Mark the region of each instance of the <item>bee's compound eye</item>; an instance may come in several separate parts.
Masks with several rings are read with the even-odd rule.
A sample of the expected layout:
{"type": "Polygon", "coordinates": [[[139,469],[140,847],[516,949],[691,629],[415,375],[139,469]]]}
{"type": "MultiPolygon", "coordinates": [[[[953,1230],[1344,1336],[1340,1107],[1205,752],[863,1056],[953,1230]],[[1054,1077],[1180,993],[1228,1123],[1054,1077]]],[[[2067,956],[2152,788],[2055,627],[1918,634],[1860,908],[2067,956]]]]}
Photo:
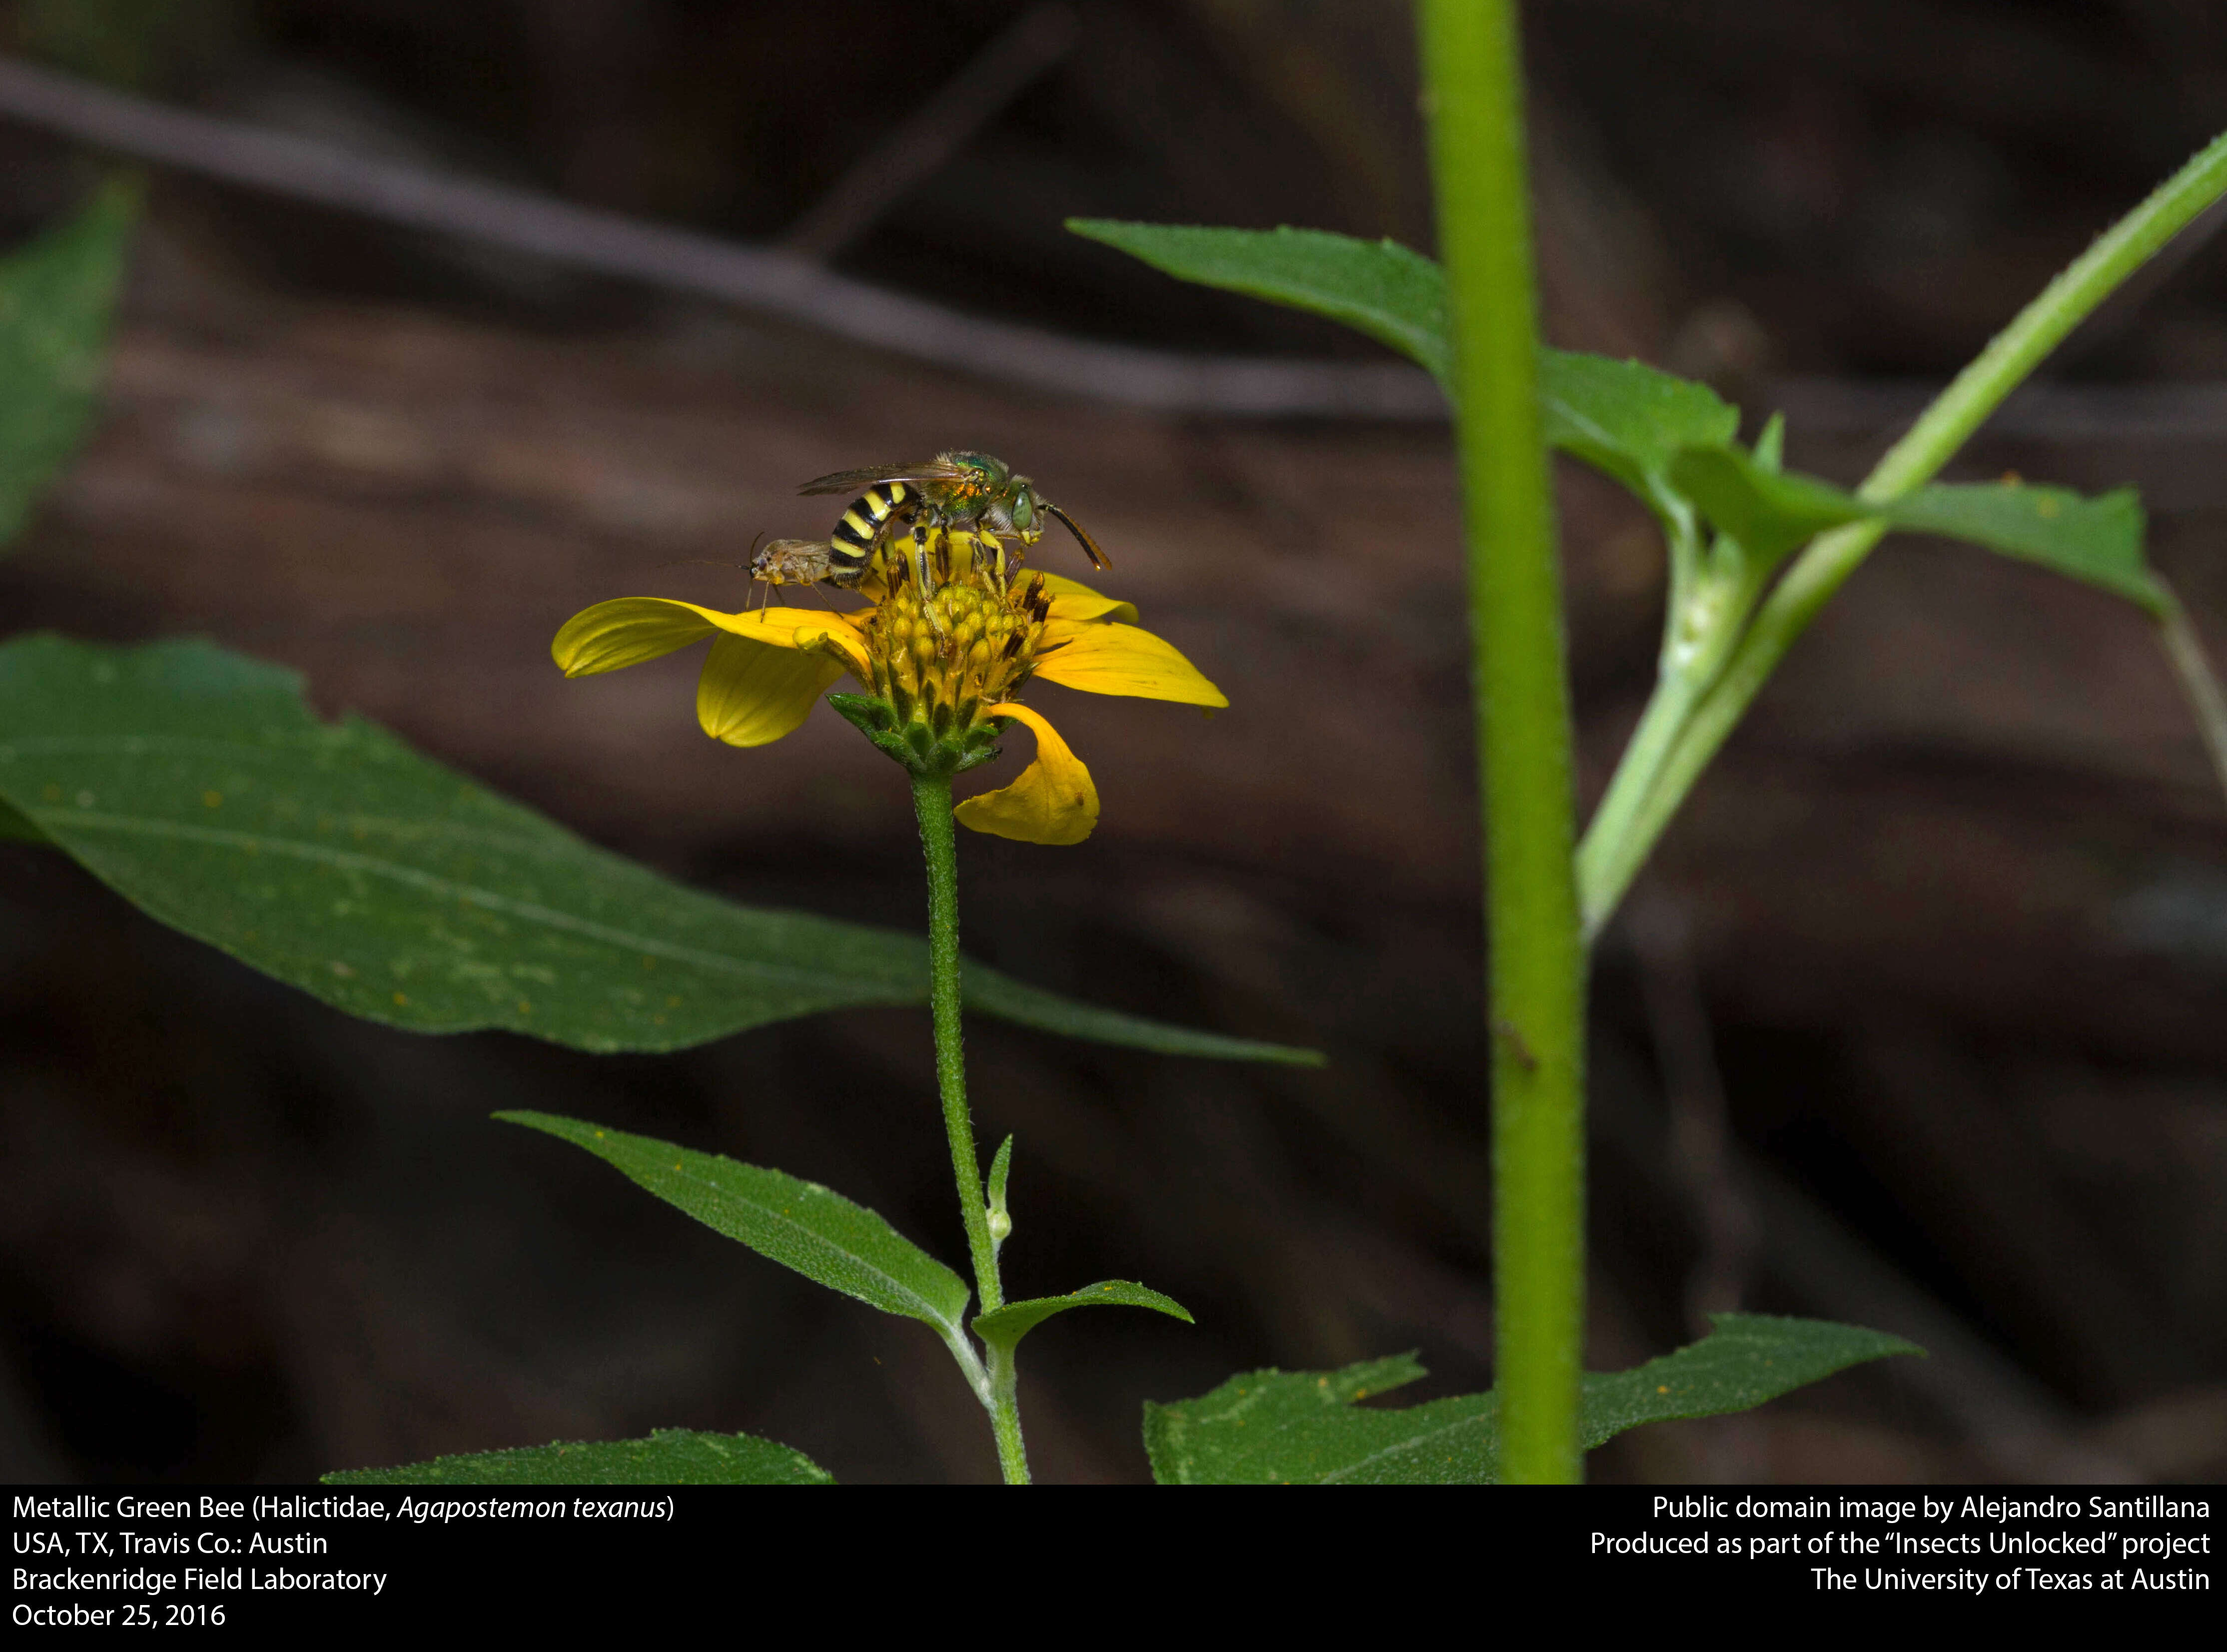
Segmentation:
{"type": "Polygon", "coordinates": [[[1037,514],[1037,505],[1030,488],[1024,486],[1017,490],[1011,503],[1010,513],[1014,528],[1026,533],[1036,526],[1037,514]]]}

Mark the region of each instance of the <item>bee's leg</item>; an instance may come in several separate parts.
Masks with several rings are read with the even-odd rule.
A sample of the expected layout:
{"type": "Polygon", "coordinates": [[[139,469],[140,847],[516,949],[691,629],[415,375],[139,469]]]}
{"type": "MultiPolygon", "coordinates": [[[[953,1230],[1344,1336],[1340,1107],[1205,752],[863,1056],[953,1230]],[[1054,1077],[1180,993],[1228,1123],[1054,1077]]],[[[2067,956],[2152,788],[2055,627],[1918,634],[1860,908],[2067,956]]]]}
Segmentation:
{"type": "Polygon", "coordinates": [[[913,531],[913,555],[921,596],[923,604],[936,589],[931,566],[929,533],[924,526],[916,526],[913,531]]]}

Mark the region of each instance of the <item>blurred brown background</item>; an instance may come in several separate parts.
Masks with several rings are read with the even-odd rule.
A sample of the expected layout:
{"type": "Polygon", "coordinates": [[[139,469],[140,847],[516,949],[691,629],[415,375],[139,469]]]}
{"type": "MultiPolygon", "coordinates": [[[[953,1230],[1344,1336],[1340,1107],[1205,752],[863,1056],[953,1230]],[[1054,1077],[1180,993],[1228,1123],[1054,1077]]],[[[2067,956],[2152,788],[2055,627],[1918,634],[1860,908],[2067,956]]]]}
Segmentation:
{"type": "MultiPolygon", "coordinates": [[[[830,714],[757,753],[710,745],[692,725],[690,661],[566,685],[546,654],[558,622],[602,596],[656,592],[738,607],[751,535],[819,531],[805,476],[954,444],[987,447],[1035,475],[1112,552],[1118,589],[1229,692],[1228,714],[1062,695],[1052,711],[1104,790],[1105,824],[1078,850],[969,839],[961,883],[971,949],[1027,979],[1143,1013],[1326,1048],[1319,1074],[1154,1060],[984,1024],[969,1043],[980,1133],[1018,1132],[1009,1283],[1023,1295],[1124,1276],[1172,1292],[1200,1321],[1079,1315],[1033,1340],[1024,1402],[1040,1478],[1139,1480],[1138,1409],[1265,1363],[1304,1368],[1420,1347],[1439,1394],[1491,1380],[1476,877],[1452,468],[1444,427],[1147,416],[954,376],[687,298],[170,174],[156,174],[99,434],[0,575],[5,624],[123,641],[194,633],[303,670],[322,707],[354,707],[602,842],[742,899],[911,923],[922,898],[900,776],[830,714]]],[[[1742,1421],[1643,1430],[1594,1457],[1601,1478],[2202,1480],[2227,1462],[2227,809],[2145,625],[2112,600],[1968,550],[1894,541],[1834,604],[1706,781],[1601,953],[1596,981],[1593,1366],[1620,1367],[1675,1347],[1713,1306],[1842,1317],[1912,1335],[1936,1355],[1850,1374],[1742,1421]]],[[[0,847],[0,1476],[272,1480],[456,1451],[692,1426],[771,1434],[852,1481],[992,1478],[982,1419],[933,1339],[756,1260],[559,1145],[487,1121],[511,1105],[582,1114],[821,1179],[960,1256],[922,1014],[879,1012],[794,1023],[673,1058],[590,1058],[502,1036],[423,1040],[340,1017],[145,920],[54,854],[0,847]]],[[[739,239],[812,243],[846,274],[1062,332],[1189,349],[1375,360],[1337,328],[1165,280],[1058,227],[1070,213],[1430,238],[1407,10],[1394,0],[1093,0],[1053,15],[1006,0],[17,0],[0,10],[9,49],[239,120],[739,239]],[[947,160],[858,208],[922,99],[992,81],[947,160]]],[[[2227,13],[2196,0],[1539,0],[1528,6],[1541,256],[1553,341],[1657,360],[1790,418],[1791,461],[1848,481],[1994,327],[2227,118],[2227,13]]],[[[1970,454],[1964,473],[2144,488],[2159,563],[2227,647],[2227,254],[2199,235],[2140,296],[2101,315],[1970,454]]],[[[1645,520],[1604,483],[1567,471],[1562,499],[1587,798],[1598,792],[1650,682],[1663,571],[1645,520]]],[[[27,234],[84,187],[82,151],[0,120],[0,219],[27,234]]]]}

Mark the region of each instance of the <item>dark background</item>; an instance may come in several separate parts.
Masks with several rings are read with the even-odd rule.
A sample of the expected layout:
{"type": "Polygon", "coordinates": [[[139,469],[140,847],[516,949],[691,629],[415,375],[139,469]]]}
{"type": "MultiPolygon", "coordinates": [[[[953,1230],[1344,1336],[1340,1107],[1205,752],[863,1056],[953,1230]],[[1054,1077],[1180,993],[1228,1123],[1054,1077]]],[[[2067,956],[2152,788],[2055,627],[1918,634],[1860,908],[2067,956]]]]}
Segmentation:
{"type": "MultiPolygon", "coordinates": [[[[1452,471],[1443,427],[1163,418],[1011,391],[673,296],[192,180],[156,175],[98,435],[0,574],[6,624],[118,640],[196,633],[304,670],[321,707],[358,709],[600,841],[740,899],[913,923],[922,897],[900,775],[831,715],[756,753],[707,744],[691,719],[692,660],[566,685],[546,655],[561,619],[603,596],[655,592],[739,607],[750,536],[818,531],[803,477],[947,445],[986,446],[1030,470],[1109,548],[1119,590],[1231,694],[1227,714],[1062,695],[1047,706],[1098,777],[1105,823],[1076,850],[970,839],[961,854],[969,947],[1016,974],[1121,1008],[1328,1049],[1319,1074],[1151,1059],[984,1024],[969,1038],[979,1132],[1018,1134],[1009,1285],[1024,1295],[1120,1276],[1170,1291],[1200,1322],[1079,1314],[1032,1339],[1024,1403],[1040,1478],[1138,1480],[1137,1409],[1261,1364],[1307,1368],[1420,1347],[1440,1394],[1491,1379],[1477,893],[1452,471]]],[[[2210,1478],[2227,1465],[2227,807],[2146,626],[2123,604],[1969,550],[1893,541],[1835,603],[1701,788],[1598,957],[1591,1364],[1623,1367],[1684,1342],[1712,1306],[1843,1317],[1913,1335],[1936,1355],[1847,1375],[1741,1421],[1642,1430],[1592,1459],[1611,1479],[2210,1478]]],[[[282,1480],[441,1452],[692,1426],[770,1434],[852,1480],[984,1480],[995,1471],[984,1422],[934,1340],[742,1253],[561,1145],[487,1121],[525,1105],[640,1129],[827,1182],[950,1258],[961,1254],[921,1013],[825,1017],[667,1058],[590,1058],[504,1036],[422,1039],[342,1018],[152,923],[53,854],[0,845],[0,1476],[282,1480]]],[[[2227,121],[2227,10],[2195,1],[1543,0],[1527,7],[1546,325],[1555,343],[1656,360],[1791,419],[1790,459],[1845,481],[2070,256],[2227,121]]],[[[10,48],[228,117],[755,241],[782,236],[1024,12],[1017,4],[700,0],[20,0],[0,10],[10,48]]],[[[1059,229],[1069,214],[1330,228],[1431,244],[1408,16],[1394,0],[1087,0],[1069,48],[833,258],[844,272],[1052,328],[1177,348],[1372,359],[1374,348],[1324,324],[1171,283],[1059,229]]],[[[2085,329],[1958,472],[2144,488],[2159,564],[2227,647],[2227,257],[2205,240],[2085,329]]],[[[1663,583],[1658,542],[1620,494],[1567,470],[1562,500],[1586,799],[1597,794],[1650,685],[1663,583]]],[[[92,175],[71,147],[0,120],[0,218],[28,234],[92,175]]]]}

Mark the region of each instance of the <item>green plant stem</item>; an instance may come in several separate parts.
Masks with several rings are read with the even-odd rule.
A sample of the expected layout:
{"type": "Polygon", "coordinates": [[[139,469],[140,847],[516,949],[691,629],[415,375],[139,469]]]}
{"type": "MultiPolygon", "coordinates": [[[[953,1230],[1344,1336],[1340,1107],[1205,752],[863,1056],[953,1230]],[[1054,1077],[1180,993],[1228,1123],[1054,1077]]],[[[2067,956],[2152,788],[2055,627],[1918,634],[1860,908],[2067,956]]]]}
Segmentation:
{"type": "MultiPolygon", "coordinates": [[[[2227,134],[2209,144],[2057,277],[1959,375],[1874,468],[1858,492],[1866,501],[1888,502],[1927,482],[2064,338],[2194,218],[2227,192],[2227,134]]],[[[1598,934],[1683,799],[1795,641],[1884,535],[1885,526],[1867,522],[1835,530],[1814,539],[1766,598],[1721,675],[1697,701],[1639,805],[1594,822],[1579,852],[1586,934],[1598,934]]]]}
{"type": "MultiPolygon", "coordinates": [[[[930,997],[940,1097],[982,1313],[1003,1306],[1002,1287],[966,1092],[962,1037],[955,833],[949,776],[914,775],[913,791],[926,865],[929,913],[930,997]]],[[[987,1378],[979,1394],[990,1414],[1002,1471],[1008,1484],[1029,1483],[1030,1476],[1018,1408],[1016,1375],[1011,1360],[992,1350],[987,1378]]]]}
{"type": "Polygon", "coordinates": [[[1536,395],[1537,339],[1517,23],[1511,0],[1423,0],[1420,17],[1439,220],[1454,348],[1452,376],[1468,545],[1469,601],[1484,839],[1492,1068],[1496,1358],[1503,1478],[1517,1483],[1568,1483],[1582,1477],[1578,1425],[1584,1304],[1583,955],[1573,871],[1573,763],[1555,531],[1536,395]]]}

